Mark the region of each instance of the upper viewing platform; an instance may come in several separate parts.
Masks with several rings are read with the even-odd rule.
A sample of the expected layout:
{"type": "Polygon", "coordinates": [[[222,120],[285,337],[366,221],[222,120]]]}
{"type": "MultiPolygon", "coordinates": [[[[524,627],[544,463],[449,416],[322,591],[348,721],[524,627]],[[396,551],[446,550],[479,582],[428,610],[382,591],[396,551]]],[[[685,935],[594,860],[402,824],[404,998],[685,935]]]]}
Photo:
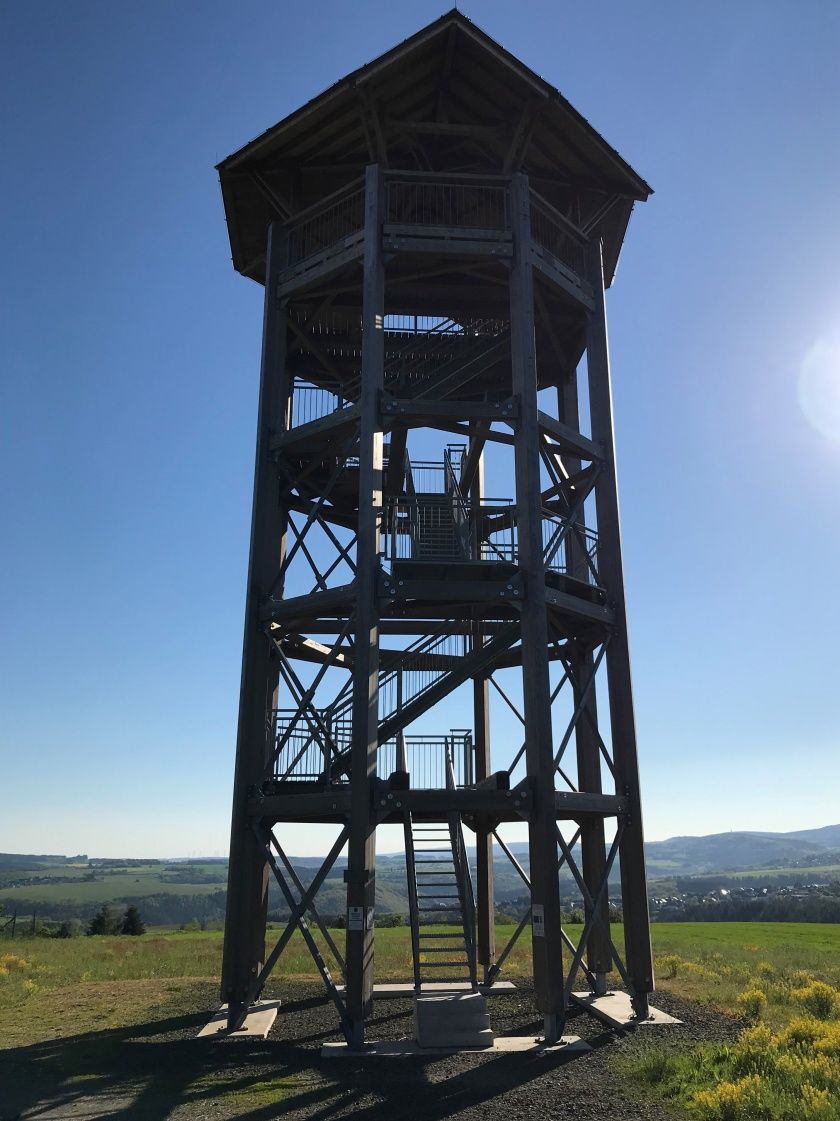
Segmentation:
{"type": "Polygon", "coordinates": [[[517,171],[527,174],[530,184],[533,241],[569,270],[571,284],[579,283],[579,243],[599,238],[603,241],[605,281],[611,282],[633,205],[648,198],[652,189],[555,89],[456,11],[451,11],[384,55],[352,73],[220,163],[219,170],[235,269],[258,282],[264,281],[266,229],[272,221],[289,224],[289,269],[315,269],[320,255],[347,239],[348,255],[363,226],[363,193],[360,180],[366,165],[377,162],[386,174],[386,240],[441,242],[457,230],[463,252],[472,241],[504,256],[510,226],[508,181],[517,171]]]}

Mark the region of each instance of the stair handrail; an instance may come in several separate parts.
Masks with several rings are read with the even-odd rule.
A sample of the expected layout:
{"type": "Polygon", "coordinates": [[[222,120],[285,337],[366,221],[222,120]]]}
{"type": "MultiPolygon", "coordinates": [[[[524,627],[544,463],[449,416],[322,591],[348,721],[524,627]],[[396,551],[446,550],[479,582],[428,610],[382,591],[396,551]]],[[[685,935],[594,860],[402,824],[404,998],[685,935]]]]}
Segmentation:
{"type": "MultiPolygon", "coordinates": [[[[449,828],[454,864],[463,919],[463,925],[471,987],[477,991],[477,961],[475,927],[476,921],[476,910],[474,892],[468,856],[463,835],[463,827],[460,814],[452,811],[449,815],[449,828]]],[[[456,789],[454,765],[449,744],[446,748],[446,786],[448,790],[456,789]]]]}

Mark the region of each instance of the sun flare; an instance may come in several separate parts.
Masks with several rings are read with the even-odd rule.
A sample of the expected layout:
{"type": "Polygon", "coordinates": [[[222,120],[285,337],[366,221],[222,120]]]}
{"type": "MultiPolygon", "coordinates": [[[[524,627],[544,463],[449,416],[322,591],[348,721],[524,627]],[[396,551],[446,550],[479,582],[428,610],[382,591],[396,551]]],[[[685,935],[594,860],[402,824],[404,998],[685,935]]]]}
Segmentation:
{"type": "Polygon", "coordinates": [[[819,339],[805,355],[799,372],[799,395],[800,405],[806,418],[819,432],[840,443],[840,341],[819,339]]]}

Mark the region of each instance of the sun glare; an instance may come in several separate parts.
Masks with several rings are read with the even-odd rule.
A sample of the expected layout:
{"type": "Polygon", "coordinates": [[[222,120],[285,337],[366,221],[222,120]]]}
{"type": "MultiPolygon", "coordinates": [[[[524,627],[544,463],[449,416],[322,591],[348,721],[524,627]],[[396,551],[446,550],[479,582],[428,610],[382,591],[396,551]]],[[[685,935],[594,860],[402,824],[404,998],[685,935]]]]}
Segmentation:
{"type": "Polygon", "coordinates": [[[831,439],[840,442],[840,342],[819,339],[804,356],[799,375],[799,400],[804,415],[817,430],[831,439]]]}

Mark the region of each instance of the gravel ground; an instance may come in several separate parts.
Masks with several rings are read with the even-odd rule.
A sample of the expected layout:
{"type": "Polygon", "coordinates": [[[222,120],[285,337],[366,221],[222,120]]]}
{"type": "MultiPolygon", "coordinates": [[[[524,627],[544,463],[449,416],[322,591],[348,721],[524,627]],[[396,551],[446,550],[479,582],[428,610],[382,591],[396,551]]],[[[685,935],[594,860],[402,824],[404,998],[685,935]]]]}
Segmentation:
{"type": "MultiPolygon", "coordinates": [[[[358,1121],[388,1121],[486,1118],[490,1114],[504,1119],[568,1117],[574,1119],[664,1119],[672,1115],[656,1102],[635,1100],[625,1093],[614,1059],[655,1043],[679,1048],[701,1041],[735,1038],[739,1023],[703,1007],[657,993],[655,1005],[685,1021],[682,1025],[611,1031],[583,1011],[570,1015],[566,1031],[586,1039],[594,1050],[578,1055],[519,1053],[320,1060],[322,1043],[340,1038],[335,1009],[316,985],[288,984],[279,993],[284,1003],[267,1041],[199,1041],[194,1038],[213,1007],[213,986],[199,984],[171,1015],[130,1028],[53,1040],[0,1054],[0,1121],[37,1117],[41,1121],[200,1121],[268,1121],[281,1117],[290,1121],[327,1121],[352,1115],[358,1121]]],[[[492,1026],[497,1034],[537,1035],[541,1025],[534,1012],[530,987],[525,983],[515,992],[489,998],[492,1026]]],[[[411,999],[377,1000],[367,1036],[370,1040],[408,1038],[413,1034],[411,999]]]]}

